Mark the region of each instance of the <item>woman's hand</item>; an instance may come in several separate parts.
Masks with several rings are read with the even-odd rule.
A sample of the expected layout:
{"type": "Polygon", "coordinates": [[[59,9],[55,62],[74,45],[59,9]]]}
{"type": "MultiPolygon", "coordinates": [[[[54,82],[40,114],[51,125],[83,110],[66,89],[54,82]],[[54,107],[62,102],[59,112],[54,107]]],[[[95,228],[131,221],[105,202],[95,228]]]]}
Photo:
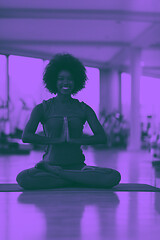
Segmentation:
{"type": "Polygon", "coordinates": [[[70,140],[70,136],[69,132],[68,121],[67,117],[65,118],[64,119],[64,124],[65,130],[66,142],[68,142],[69,144],[70,140]]]}
{"type": "Polygon", "coordinates": [[[66,116],[64,119],[64,126],[65,132],[66,142],[69,143],[73,143],[71,144],[76,143],[74,138],[73,140],[70,136],[68,122],[68,120],[66,116]]]}
{"type": "Polygon", "coordinates": [[[69,138],[69,132],[68,125],[68,121],[67,117],[64,117],[64,137],[66,142],[68,142],[69,138]]]}
{"type": "Polygon", "coordinates": [[[68,121],[67,117],[64,117],[63,128],[62,129],[62,133],[60,137],[61,138],[56,138],[53,140],[53,144],[55,144],[58,143],[56,144],[70,142],[69,130],[68,127],[68,121]]]}
{"type": "Polygon", "coordinates": [[[64,117],[64,121],[62,131],[62,133],[60,138],[57,138],[53,140],[53,144],[67,143],[78,144],[80,144],[76,142],[76,139],[71,139],[70,136],[69,132],[68,121],[67,117],[64,117]]]}
{"type": "Polygon", "coordinates": [[[69,143],[74,143],[74,139],[71,139],[70,136],[69,129],[67,116],[64,120],[65,134],[66,138],[66,142],[69,143]]]}
{"type": "Polygon", "coordinates": [[[66,118],[65,122],[64,126],[65,125],[66,140],[66,142],[71,144],[75,144],[78,145],[76,144],[80,145],[78,141],[77,143],[77,139],[73,138],[70,137],[69,129],[68,124],[68,119],[66,118]]]}

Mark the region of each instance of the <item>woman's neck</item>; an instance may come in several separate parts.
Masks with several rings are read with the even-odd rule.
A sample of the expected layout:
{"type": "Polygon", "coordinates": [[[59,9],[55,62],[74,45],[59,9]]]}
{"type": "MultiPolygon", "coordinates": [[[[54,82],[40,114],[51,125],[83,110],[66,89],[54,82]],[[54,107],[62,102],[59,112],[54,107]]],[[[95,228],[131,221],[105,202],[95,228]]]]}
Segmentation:
{"type": "Polygon", "coordinates": [[[56,97],[57,102],[64,103],[68,103],[72,101],[72,99],[71,95],[67,96],[69,95],[64,95],[58,94],[56,97]]]}

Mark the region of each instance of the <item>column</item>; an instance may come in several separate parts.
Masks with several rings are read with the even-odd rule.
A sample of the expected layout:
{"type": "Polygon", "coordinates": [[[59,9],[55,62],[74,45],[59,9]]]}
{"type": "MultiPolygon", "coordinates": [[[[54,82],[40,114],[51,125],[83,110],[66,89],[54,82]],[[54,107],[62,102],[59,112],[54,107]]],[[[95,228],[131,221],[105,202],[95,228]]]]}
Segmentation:
{"type": "Polygon", "coordinates": [[[131,50],[130,62],[131,84],[131,102],[130,121],[130,136],[128,149],[131,150],[139,150],[141,145],[140,119],[140,80],[142,72],[141,63],[141,49],[137,48],[135,48],[131,50]]]}
{"type": "Polygon", "coordinates": [[[107,114],[108,114],[115,111],[121,111],[121,98],[120,79],[120,74],[117,70],[113,69],[100,69],[100,108],[100,112],[104,110],[106,113],[107,114]]]}
{"type": "Polygon", "coordinates": [[[7,83],[6,81],[7,89],[7,99],[6,103],[7,117],[5,121],[5,134],[10,134],[10,119],[11,121],[10,116],[10,83],[9,68],[9,55],[6,55],[7,59],[6,65],[7,63],[6,70],[6,77],[7,83]]]}

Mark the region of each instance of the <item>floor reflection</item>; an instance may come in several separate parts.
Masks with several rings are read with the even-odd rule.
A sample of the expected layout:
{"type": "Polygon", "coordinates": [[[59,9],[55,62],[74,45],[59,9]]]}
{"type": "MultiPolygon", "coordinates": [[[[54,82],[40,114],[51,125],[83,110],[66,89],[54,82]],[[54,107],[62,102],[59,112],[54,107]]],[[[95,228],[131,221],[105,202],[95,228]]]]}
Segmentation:
{"type": "Polygon", "coordinates": [[[155,193],[155,210],[156,210],[159,215],[160,213],[160,193],[155,193]]]}
{"type": "Polygon", "coordinates": [[[153,167],[154,171],[154,177],[155,179],[154,186],[160,188],[160,166],[155,166],[153,167]]]}
{"type": "Polygon", "coordinates": [[[149,240],[151,239],[158,240],[160,231],[159,227],[160,213],[160,208],[159,204],[160,200],[160,194],[159,192],[155,193],[149,192],[125,192],[121,193],[118,193],[118,194],[120,201],[120,207],[118,207],[117,216],[117,222],[118,222],[116,231],[118,236],[117,239],[127,239],[125,240],[133,239],[140,240],[144,239],[149,240]]]}
{"type": "Polygon", "coordinates": [[[34,192],[25,192],[21,194],[18,198],[18,203],[25,204],[34,204],[40,212],[44,215],[46,223],[46,235],[45,239],[84,239],[93,239],[97,240],[99,236],[107,238],[105,237],[109,236],[110,237],[116,234],[114,230],[116,227],[116,210],[119,203],[119,199],[116,193],[111,192],[91,191],[69,191],[41,192],[38,191],[34,192]]]}
{"type": "MultiPolygon", "coordinates": [[[[119,192],[115,193],[101,191],[87,190],[70,191],[57,189],[53,191],[35,191],[20,193],[16,192],[12,193],[0,193],[0,210],[1,214],[0,221],[0,239],[9,240],[29,240],[86,240],[107,240],[129,240],[133,239],[140,240],[144,239],[148,240],[152,239],[159,240],[160,232],[159,221],[160,223],[160,193],[148,192],[119,192]]],[[[98,150],[88,149],[85,153],[86,157],[86,163],[90,165],[113,168],[117,170],[121,173],[122,177],[121,183],[132,182],[149,184],[160,188],[160,170],[156,167],[152,167],[152,159],[147,151],[134,152],[122,151],[98,150]]],[[[8,157],[4,156],[0,156],[0,175],[1,183],[15,183],[16,175],[22,170],[34,166],[41,158],[41,153],[32,152],[29,156],[12,156],[8,157]]]]}

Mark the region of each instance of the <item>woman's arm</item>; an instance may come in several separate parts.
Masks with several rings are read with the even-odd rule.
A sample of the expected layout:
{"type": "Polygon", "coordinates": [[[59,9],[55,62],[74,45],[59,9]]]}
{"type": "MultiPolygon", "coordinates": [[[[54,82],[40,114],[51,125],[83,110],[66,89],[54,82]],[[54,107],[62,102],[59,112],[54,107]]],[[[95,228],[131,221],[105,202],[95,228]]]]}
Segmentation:
{"type": "Polygon", "coordinates": [[[27,123],[22,135],[22,141],[25,143],[41,144],[44,145],[52,144],[61,143],[65,141],[63,136],[59,139],[55,139],[44,136],[41,136],[37,134],[35,134],[36,131],[39,123],[43,118],[43,108],[42,104],[38,104],[32,111],[28,123],[27,123]]]}
{"type": "Polygon", "coordinates": [[[92,136],[82,136],[81,138],[75,139],[75,138],[71,140],[69,136],[69,142],[81,145],[88,145],[101,144],[105,144],[107,142],[107,138],[105,132],[96,115],[92,108],[85,104],[86,109],[87,121],[94,135],[92,136]]]}

